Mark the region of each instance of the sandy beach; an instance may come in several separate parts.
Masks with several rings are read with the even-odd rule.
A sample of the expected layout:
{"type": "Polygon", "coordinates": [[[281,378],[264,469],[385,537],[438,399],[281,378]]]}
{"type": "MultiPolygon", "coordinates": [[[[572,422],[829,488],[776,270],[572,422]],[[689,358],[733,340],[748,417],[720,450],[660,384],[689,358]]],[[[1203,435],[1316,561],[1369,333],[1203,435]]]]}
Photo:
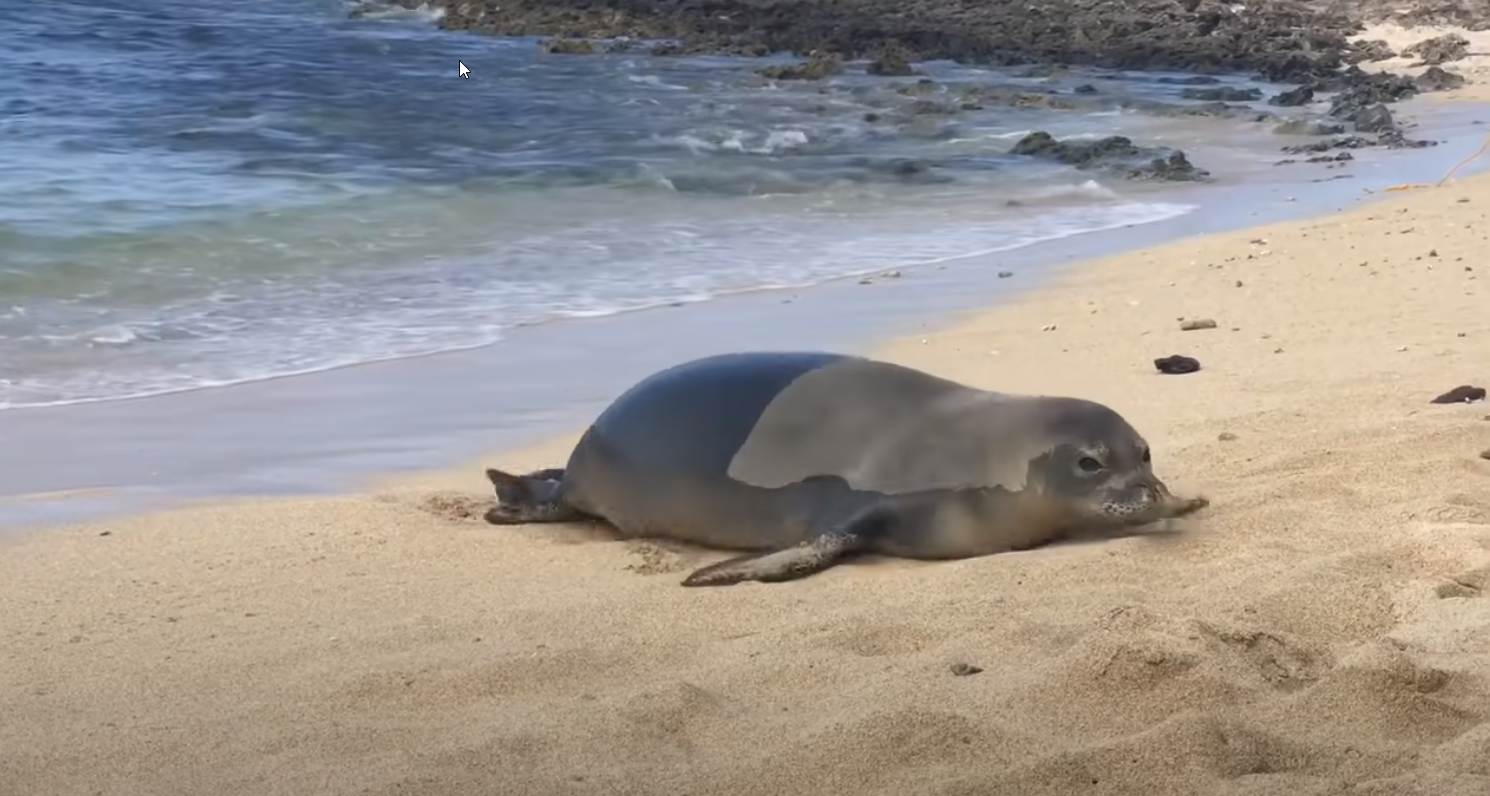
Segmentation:
{"type": "MultiPolygon", "coordinates": [[[[493,528],[479,518],[491,498],[479,466],[558,466],[579,433],[347,496],[227,501],[9,536],[0,554],[0,796],[655,794],[1287,795],[1490,794],[1490,404],[1431,404],[1457,385],[1490,386],[1490,174],[1403,192],[1338,215],[1217,234],[1068,266],[1054,285],[880,350],[882,357],[986,388],[1095,398],[1119,409],[1154,445],[1157,472],[1177,491],[1205,493],[1213,502],[1177,536],[1064,546],[958,562],[858,561],[794,583],[684,590],[682,576],[723,553],[609,538],[603,531],[564,527],[493,528]],[[1151,361],[1175,353],[1200,359],[1200,373],[1160,376],[1151,361]],[[1182,332],[1181,319],[1212,318],[1216,328],[1182,332]]],[[[1490,99],[1482,82],[1459,96],[1490,99]]]]}

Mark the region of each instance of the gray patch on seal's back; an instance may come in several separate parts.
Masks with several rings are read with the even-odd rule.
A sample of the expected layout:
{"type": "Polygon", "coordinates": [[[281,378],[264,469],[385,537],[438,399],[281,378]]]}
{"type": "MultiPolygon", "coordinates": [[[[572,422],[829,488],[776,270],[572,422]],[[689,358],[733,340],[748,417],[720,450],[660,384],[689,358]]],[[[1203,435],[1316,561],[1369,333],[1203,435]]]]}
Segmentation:
{"type": "Polygon", "coordinates": [[[895,494],[963,486],[1003,486],[1014,491],[1023,488],[1029,460],[1049,450],[1050,443],[1023,431],[1037,411],[1028,398],[984,391],[891,363],[859,360],[833,364],[802,375],[779,393],[764,412],[732,460],[727,474],[733,479],[760,487],[780,487],[816,475],[840,475],[853,489],[895,494]]]}
{"type": "Polygon", "coordinates": [[[938,399],[903,419],[894,432],[874,440],[860,467],[849,478],[861,488],[894,494],[965,487],[984,489],[1000,488],[1014,494],[1025,490],[1032,475],[1038,475],[1031,465],[1049,455],[1062,437],[1052,434],[1044,415],[1043,398],[970,390],[938,399]]]}

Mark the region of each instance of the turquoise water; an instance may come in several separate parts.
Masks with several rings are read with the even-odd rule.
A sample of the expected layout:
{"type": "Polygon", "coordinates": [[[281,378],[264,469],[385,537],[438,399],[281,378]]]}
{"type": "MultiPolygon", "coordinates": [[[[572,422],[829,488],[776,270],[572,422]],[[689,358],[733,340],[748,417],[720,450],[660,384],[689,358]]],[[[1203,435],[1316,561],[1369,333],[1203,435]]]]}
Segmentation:
{"type": "MultiPolygon", "coordinates": [[[[528,39],[501,39],[440,31],[430,13],[389,11],[351,18],[346,5],[328,0],[159,0],[146,4],[109,0],[0,1],[7,23],[0,26],[0,409],[97,400],[192,389],[493,343],[519,326],[788,286],[995,251],[1097,230],[1175,218],[1194,207],[1160,192],[1006,154],[1013,142],[1032,128],[1064,135],[1128,134],[1141,142],[1182,143],[1205,168],[1276,160],[1276,139],[1245,146],[1234,122],[1163,119],[1121,112],[1083,113],[989,107],[951,115],[909,116],[902,88],[916,78],[874,79],[852,69],[826,83],[771,83],[753,74],[761,60],[548,55],[528,39]]],[[[1050,80],[945,64],[926,64],[938,81],[1060,88],[1099,80],[1104,93],[1177,99],[1180,87],[1154,75],[1072,73],[1050,80]]]]}

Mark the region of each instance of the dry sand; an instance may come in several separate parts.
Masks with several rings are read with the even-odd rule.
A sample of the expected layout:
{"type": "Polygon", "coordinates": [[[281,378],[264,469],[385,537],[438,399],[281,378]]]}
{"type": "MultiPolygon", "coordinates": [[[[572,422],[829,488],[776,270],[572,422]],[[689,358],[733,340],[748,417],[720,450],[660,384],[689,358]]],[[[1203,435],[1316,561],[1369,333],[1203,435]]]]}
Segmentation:
{"type": "MultiPolygon", "coordinates": [[[[1079,265],[1060,284],[927,337],[886,346],[884,356],[982,386],[1086,396],[1112,403],[1151,439],[1161,476],[1215,500],[1177,539],[1127,539],[945,563],[878,561],[844,565],[796,583],[693,590],[677,585],[687,570],[721,554],[672,550],[571,527],[490,528],[476,518],[489,493],[476,466],[365,495],[223,504],[28,534],[0,548],[0,792],[8,796],[114,795],[821,794],[1151,795],[1490,794],[1490,460],[1490,405],[1430,405],[1433,396],[1463,383],[1490,385],[1490,177],[1396,195],[1348,214],[1206,237],[1079,265]],[[1176,352],[1200,358],[1206,369],[1184,377],[1156,375],[1150,360],[1176,352]],[[1218,329],[1180,332],[1179,317],[1213,317],[1218,329]]],[[[572,438],[489,461],[515,467],[559,464],[572,438]]]]}

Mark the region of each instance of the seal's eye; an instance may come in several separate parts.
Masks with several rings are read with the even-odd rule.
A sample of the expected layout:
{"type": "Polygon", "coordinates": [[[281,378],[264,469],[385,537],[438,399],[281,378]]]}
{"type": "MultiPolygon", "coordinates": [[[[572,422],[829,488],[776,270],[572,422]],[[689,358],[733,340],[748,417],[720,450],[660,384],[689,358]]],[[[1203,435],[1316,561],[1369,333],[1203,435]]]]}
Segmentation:
{"type": "Polygon", "coordinates": [[[1144,448],[1142,455],[1142,462],[1147,464],[1151,462],[1151,453],[1150,449],[1144,448]]]}
{"type": "Polygon", "coordinates": [[[1089,473],[1095,473],[1103,469],[1101,462],[1094,458],[1089,457],[1083,457],[1078,461],[1078,465],[1082,471],[1089,473]]]}

